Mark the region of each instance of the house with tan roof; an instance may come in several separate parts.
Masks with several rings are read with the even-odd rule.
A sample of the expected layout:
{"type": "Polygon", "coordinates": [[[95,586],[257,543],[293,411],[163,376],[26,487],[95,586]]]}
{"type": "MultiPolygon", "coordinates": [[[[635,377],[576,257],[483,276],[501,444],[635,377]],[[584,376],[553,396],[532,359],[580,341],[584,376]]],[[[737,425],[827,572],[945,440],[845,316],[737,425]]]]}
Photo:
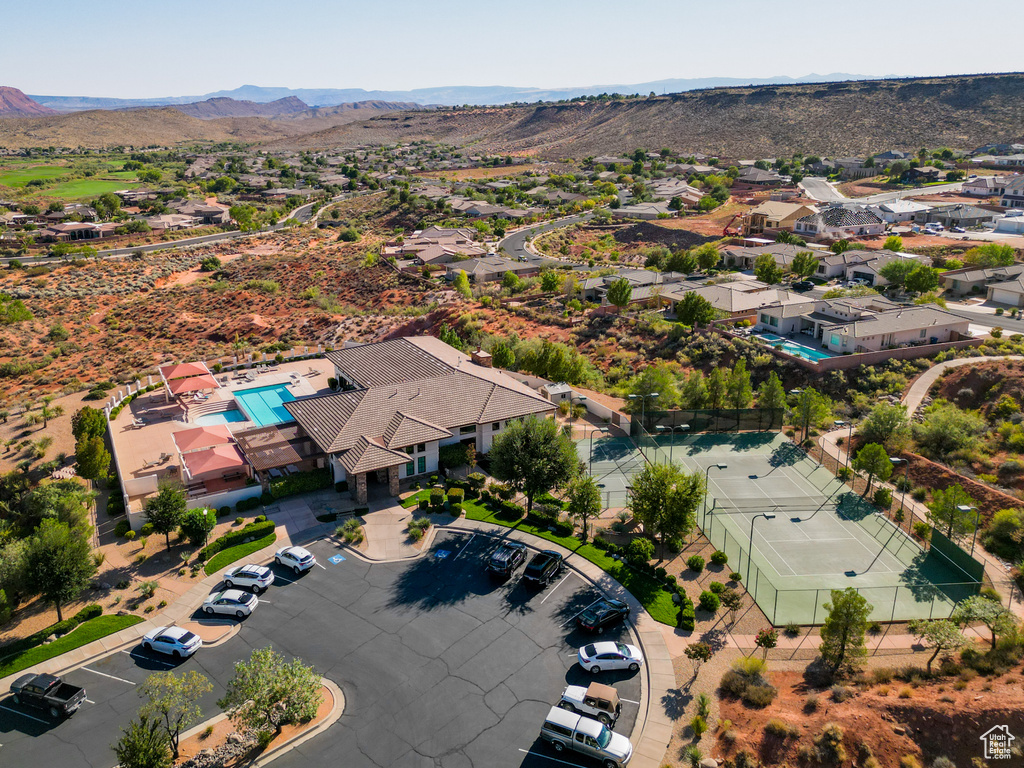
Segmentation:
{"type": "Polygon", "coordinates": [[[437,472],[440,447],[458,442],[473,444],[478,452],[488,452],[494,438],[512,421],[532,414],[549,415],[556,406],[531,388],[489,366],[489,358],[481,356],[479,362],[433,337],[411,337],[357,346],[327,353],[343,391],[291,401],[284,405],[315,445],[327,456],[336,482],[346,481],[356,500],[365,503],[369,484],[379,484],[396,496],[400,480],[437,472]]]}
{"type": "Polygon", "coordinates": [[[760,204],[749,212],[744,223],[744,231],[746,235],[762,233],[767,229],[792,231],[797,220],[805,216],[811,215],[817,212],[817,208],[808,205],[769,200],[760,204]]]}

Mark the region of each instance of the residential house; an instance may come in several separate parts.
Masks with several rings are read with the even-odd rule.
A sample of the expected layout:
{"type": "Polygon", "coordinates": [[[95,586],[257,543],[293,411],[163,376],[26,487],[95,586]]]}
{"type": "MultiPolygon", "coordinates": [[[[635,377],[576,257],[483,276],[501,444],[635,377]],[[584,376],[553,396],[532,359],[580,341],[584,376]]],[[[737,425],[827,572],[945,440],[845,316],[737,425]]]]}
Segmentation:
{"type": "Polygon", "coordinates": [[[1016,143],[1004,144],[991,144],[985,145],[974,150],[972,154],[977,155],[995,154],[998,155],[1007,155],[1024,152],[1024,144],[1016,143]]]}
{"type": "Polygon", "coordinates": [[[194,217],[182,214],[163,214],[150,217],[144,219],[145,223],[153,230],[175,231],[187,229],[197,226],[200,221],[194,217]]]}
{"type": "Polygon", "coordinates": [[[178,213],[195,218],[200,223],[206,225],[222,225],[230,223],[229,206],[212,201],[197,202],[193,201],[184,201],[186,202],[173,203],[168,206],[178,213]]]}
{"type": "Polygon", "coordinates": [[[618,218],[630,218],[650,220],[667,217],[674,216],[678,213],[669,207],[669,204],[665,202],[649,202],[622,206],[616,209],[611,209],[611,216],[618,218]]]}
{"type": "Polygon", "coordinates": [[[994,197],[1001,196],[1004,192],[1005,186],[1007,182],[1014,178],[1013,176],[978,176],[968,180],[963,185],[961,191],[964,194],[976,197],[994,197]]]}
{"type": "Polygon", "coordinates": [[[795,256],[799,253],[809,251],[819,255],[820,248],[782,243],[772,243],[760,246],[729,246],[722,250],[722,261],[728,267],[744,270],[752,269],[757,257],[765,253],[769,253],[775,258],[776,264],[784,269],[789,269],[795,256]]]}
{"type": "Polygon", "coordinates": [[[933,206],[910,200],[899,199],[892,201],[869,206],[868,210],[875,214],[888,224],[894,224],[911,221],[917,213],[929,210],[933,206]]]}
{"type": "Polygon", "coordinates": [[[887,166],[897,161],[908,161],[916,157],[910,153],[893,150],[888,151],[874,155],[874,160],[877,165],[887,166]]]}
{"type": "Polygon", "coordinates": [[[1009,266],[984,268],[970,267],[947,271],[940,275],[940,280],[946,292],[960,296],[985,293],[990,285],[1006,282],[1024,274],[1024,264],[1014,264],[1009,266]]]}
{"type": "Polygon", "coordinates": [[[765,186],[780,185],[786,183],[787,179],[783,177],[773,170],[764,170],[751,166],[742,169],[734,181],[739,184],[744,184],[762,187],[765,186]]]}
{"type": "Polygon", "coordinates": [[[580,284],[581,297],[585,301],[607,305],[607,291],[611,284],[623,278],[629,282],[633,289],[633,301],[646,301],[652,297],[653,293],[664,290],[664,286],[678,284],[686,281],[687,276],[677,272],[659,272],[643,269],[620,269],[614,274],[588,278],[580,284]],[[650,290],[640,291],[645,288],[650,290]]]}
{"type": "Polygon", "coordinates": [[[540,271],[540,266],[536,263],[524,263],[493,255],[490,255],[447,264],[445,278],[452,282],[460,271],[465,272],[471,283],[482,283],[502,280],[505,274],[511,272],[522,278],[536,276],[540,271]]]}
{"type": "Polygon", "coordinates": [[[533,414],[549,415],[557,408],[550,400],[498,370],[474,362],[472,358],[432,337],[413,337],[362,345],[326,353],[335,368],[335,376],[345,391],[290,401],[284,406],[328,458],[336,482],[346,481],[358,503],[366,503],[370,484],[377,483],[391,496],[399,494],[399,480],[437,472],[440,447],[461,442],[473,445],[480,454],[489,451],[493,441],[511,421],[533,414]]]}
{"type": "Polygon", "coordinates": [[[1014,209],[996,221],[995,232],[1009,234],[1020,235],[1024,235],[1024,209],[1014,209]]]}
{"type": "Polygon", "coordinates": [[[849,263],[845,270],[845,276],[847,280],[861,280],[872,286],[879,287],[888,285],[889,281],[880,272],[885,266],[894,261],[909,261],[928,266],[931,262],[930,258],[901,252],[895,252],[882,249],[875,251],[863,251],[859,252],[866,254],[862,261],[849,263]]]}
{"type": "Polygon", "coordinates": [[[1024,306],[1024,274],[1019,274],[1011,280],[990,284],[987,288],[986,297],[988,301],[1020,308],[1024,306]]]}
{"type": "Polygon", "coordinates": [[[43,242],[69,242],[113,237],[116,229],[119,225],[115,222],[111,222],[99,224],[86,222],[68,222],[55,224],[44,228],[38,232],[37,239],[43,242]]]}
{"type": "Polygon", "coordinates": [[[487,250],[473,241],[474,231],[466,228],[443,228],[434,226],[403,238],[401,242],[393,241],[386,244],[381,250],[381,254],[386,257],[393,256],[397,259],[410,259],[419,264],[447,264],[463,258],[481,257],[487,255],[487,250]]]}
{"type": "Polygon", "coordinates": [[[1011,177],[1007,180],[1001,194],[1000,203],[1004,208],[1013,209],[1024,208],[1024,175],[1011,177]]]}
{"type": "Polygon", "coordinates": [[[961,203],[951,205],[935,207],[927,211],[918,212],[914,217],[914,223],[921,225],[932,222],[936,222],[948,227],[959,226],[964,228],[981,226],[993,222],[997,216],[996,212],[961,203]]]}
{"type": "Polygon", "coordinates": [[[769,200],[760,204],[749,212],[744,225],[744,231],[746,235],[762,233],[766,230],[783,230],[792,231],[797,220],[806,216],[816,213],[818,209],[813,206],[803,204],[773,201],[769,200]]]}
{"type": "Polygon", "coordinates": [[[878,174],[878,168],[873,165],[866,165],[867,161],[863,158],[857,157],[845,157],[843,158],[835,158],[833,161],[836,169],[840,171],[843,177],[852,179],[870,177],[878,174]]]}
{"type": "Polygon", "coordinates": [[[703,193],[699,190],[682,181],[674,179],[665,179],[652,182],[652,191],[655,196],[664,200],[670,200],[677,198],[681,200],[685,208],[694,208],[703,197],[703,193]]]}
{"type": "Polygon", "coordinates": [[[837,205],[833,205],[813,214],[803,217],[796,222],[794,232],[810,237],[838,239],[885,234],[885,222],[875,214],[865,209],[853,209],[837,205]]]}
{"type": "Polygon", "coordinates": [[[665,300],[673,305],[684,298],[687,293],[694,293],[708,300],[716,311],[730,318],[747,317],[755,314],[762,307],[789,300],[798,296],[788,291],[773,287],[756,280],[734,280],[729,282],[694,286],[687,284],[666,287],[662,295],[665,300]]]}
{"type": "Polygon", "coordinates": [[[933,166],[917,166],[907,170],[903,177],[907,181],[913,183],[929,183],[938,181],[944,176],[946,172],[933,166]]]}
{"type": "Polygon", "coordinates": [[[995,165],[999,166],[1020,167],[1024,167],[1024,153],[1015,153],[1017,154],[1008,155],[994,156],[990,162],[995,165]]]}

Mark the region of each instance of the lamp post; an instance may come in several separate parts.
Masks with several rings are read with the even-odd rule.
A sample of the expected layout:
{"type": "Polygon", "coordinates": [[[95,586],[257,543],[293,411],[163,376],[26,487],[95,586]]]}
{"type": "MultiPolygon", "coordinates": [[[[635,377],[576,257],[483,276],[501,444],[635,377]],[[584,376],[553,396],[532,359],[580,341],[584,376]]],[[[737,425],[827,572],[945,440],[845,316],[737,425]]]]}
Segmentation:
{"type": "Polygon", "coordinates": [[[900,514],[902,515],[904,511],[904,505],[906,490],[908,484],[907,474],[909,470],[909,461],[905,459],[897,457],[890,457],[890,461],[895,467],[904,463],[905,467],[904,483],[901,492],[900,514]]]}
{"type": "Polygon", "coordinates": [[[569,436],[572,440],[573,434],[574,404],[585,402],[588,398],[585,396],[578,396],[574,398],[570,394],[569,403],[569,436]]]}
{"type": "Polygon", "coordinates": [[[645,406],[647,398],[654,399],[659,397],[660,393],[655,392],[642,395],[634,394],[628,395],[628,399],[633,400],[640,399],[642,411],[641,414],[641,427],[646,431],[645,420],[645,406]]]}
{"type": "MultiPolygon", "coordinates": [[[[593,455],[594,455],[593,448],[594,438],[594,434],[592,431],[590,438],[590,449],[589,470],[589,474],[592,475],[593,455]]],[[[599,427],[597,430],[598,433],[608,433],[609,429],[605,427],[599,427]]]]}
{"type": "Polygon", "coordinates": [[[674,435],[677,430],[684,433],[690,430],[690,424],[682,424],[669,427],[660,425],[656,428],[660,432],[670,432],[672,435],[672,439],[670,443],[670,464],[674,464],[674,435]]]}
{"type": "Polygon", "coordinates": [[[745,582],[744,582],[748,590],[750,589],[749,584],[750,567],[751,563],[753,546],[752,542],[753,538],[754,524],[759,517],[763,517],[768,520],[775,519],[776,515],[775,512],[763,512],[753,517],[751,521],[748,549],[748,565],[745,582]]]}
{"type": "Polygon", "coordinates": [[[847,448],[846,454],[847,454],[844,467],[849,468],[850,457],[852,450],[852,437],[853,425],[852,421],[835,420],[833,423],[836,428],[848,427],[849,431],[846,448],[847,448]]]}
{"type": "Polygon", "coordinates": [[[972,511],[976,511],[976,523],[972,541],[971,555],[973,556],[978,530],[980,526],[980,510],[973,506],[967,505],[959,505],[955,508],[960,512],[964,514],[972,511]]]}
{"type": "Polygon", "coordinates": [[[720,470],[725,470],[729,466],[725,464],[717,463],[708,465],[705,471],[705,514],[707,511],[707,502],[710,470],[713,468],[720,470]]]}

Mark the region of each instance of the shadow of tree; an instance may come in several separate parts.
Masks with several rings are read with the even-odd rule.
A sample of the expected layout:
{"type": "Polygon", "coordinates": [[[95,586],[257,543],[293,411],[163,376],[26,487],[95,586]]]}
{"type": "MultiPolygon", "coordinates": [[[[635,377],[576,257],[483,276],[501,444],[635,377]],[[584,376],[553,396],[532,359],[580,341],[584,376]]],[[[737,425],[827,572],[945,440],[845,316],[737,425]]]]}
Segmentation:
{"type": "MultiPolygon", "coordinates": [[[[661,704],[666,715],[673,720],[678,720],[684,716],[687,708],[693,699],[693,695],[680,689],[669,689],[661,698],[661,704]]],[[[691,678],[691,685],[693,681],[691,678]]]]}
{"type": "Polygon", "coordinates": [[[391,598],[388,603],[389,608],[414,605],[427,610],[460,604],[470,597],[488,594],[501,587],[501,583],[489,575],[481,566],[481,562],[495,545],[495,539],[489,536],[478,536],[470,540],[462,541],[455,537],[437,536],[427,556],[413,561],[402,571],[394,586],[391,598]]]}

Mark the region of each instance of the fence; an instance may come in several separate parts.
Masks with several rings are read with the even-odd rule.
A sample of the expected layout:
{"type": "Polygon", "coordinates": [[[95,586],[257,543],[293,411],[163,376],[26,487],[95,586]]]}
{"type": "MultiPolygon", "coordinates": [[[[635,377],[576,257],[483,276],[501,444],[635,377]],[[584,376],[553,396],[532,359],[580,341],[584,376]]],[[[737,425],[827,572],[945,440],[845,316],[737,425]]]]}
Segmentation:
{"type": "Polygon", "coordinates": [[[650,437],[651,433],[673,434],[673,430],[683,434],[679,427],[687,426],[686,434],[739,432],[743,431],[762,432],[781,430],[784,422],[785,410],[753,408],[749,409],[721,408],[717,409],[689,409],[665,411],[649,410],[642,413],[643,426],[639,425],[640,419],[631,420],[638,426],[631,428],[631,434],[635,439],[642,431],[650,437]]]}

